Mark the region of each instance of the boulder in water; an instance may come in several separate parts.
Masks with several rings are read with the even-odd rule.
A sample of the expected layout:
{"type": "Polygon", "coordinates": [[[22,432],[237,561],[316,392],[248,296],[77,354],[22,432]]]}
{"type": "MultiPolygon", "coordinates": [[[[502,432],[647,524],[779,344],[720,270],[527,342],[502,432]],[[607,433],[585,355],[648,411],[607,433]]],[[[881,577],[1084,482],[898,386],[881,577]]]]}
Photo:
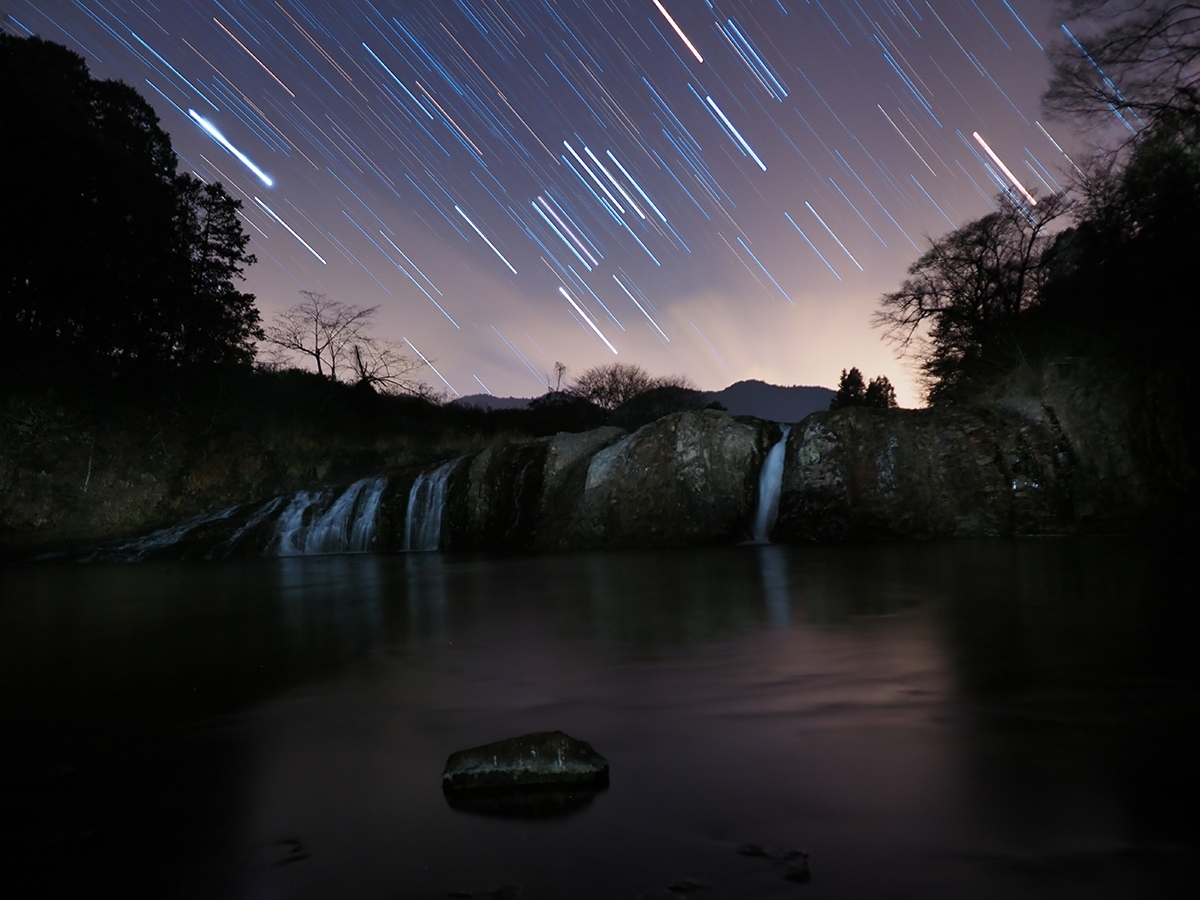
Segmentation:
{"type": "Polygon", "coordinates": [[[591,457],[582,487],[566,528],[556,536],[558,548],[658,547],[701,546],[741,540],[750,536],[750,520],[755,504],[758,472],[769,445],[778,437],[778,428],[764,421],[739,419],[721,410],[700,410],[669,415],[600,450],[591,457]]]}
{"type": "Polygon", "coordinates": [[[453,753],[448,759],[442,776],[444,791],[453,792],[575,785],[586,786],[602,786],[607,784],[609,768],[607,760],[596,752],[589,743],[575,739],[561,731],[532,733],[453,753]]]}

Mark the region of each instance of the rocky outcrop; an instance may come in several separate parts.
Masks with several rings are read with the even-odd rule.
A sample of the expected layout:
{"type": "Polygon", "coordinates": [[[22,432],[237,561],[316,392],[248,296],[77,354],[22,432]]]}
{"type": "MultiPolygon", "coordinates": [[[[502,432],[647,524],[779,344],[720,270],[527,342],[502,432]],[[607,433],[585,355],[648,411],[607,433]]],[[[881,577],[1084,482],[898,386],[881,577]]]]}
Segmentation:
{"type": "Polygon", "coordinates": [[[922,410],[877,410],[856,408],[813,414],[792,432],[788,442],[779,515],[772,537],[783,542],[886,538],[970,537],[1060,532],[1072,526],[1071,486],[1072,454],[1068,445],[1051,430],[1013,414],[986,411],[922,410]]]}
{"type": "Polygon", "coordinates": [[[589,743],[575,739],[561,731],[532,733],[453,753],[448,759],[442,776],[443,790],[455,792],[537,786],[604,785],[609,779],[609,765],[606,759],[595,751],[589,743]]]}
{"type": "Polygon", "coordinates": [[[694,546],[729,542],[749,538],[759,470],[768,447],[779,435],[778,427],[760,420],[740,419],[722,411],[702,410],[670,415],[596,452],[588,464],[583,484],[564,529],[545,535],[543,546],[565,548],[694,546]]]}
{"type": "Polygon", "coordinates": [[[1072,496],[1075,517],[1082,526],[1095,530],[1122,530],[1184,526],[1195,521],[1200,492],[1200,405],[1194,386],[1161,373],[1114,365],[1101,365],[1086,357],[1060,356],[1018,367],[979,400],[987,406],[1014,414],[1059,436],[1073,453],[1072,496]]]}
{"type": "Polygon", "coordinates": [[[768,423],[737,418],[718,410],[701,410],[669,415],[628,435],[618,428],[607,427],[580,434],[564,433],[532,443],[489,448],[459,464],[450,480],[443,526],[443,550],[487,549],[491,550],[690,546],[729,542],[749,537],[758,474],[766,449],[778,436],[778,428],[768,423]]]}
{"type": "MultiPolygon", "coordinates": [[[[774,540],[788,542],[1015,535],[1143,528],[1195,518],[1198,498],[1196,416],[1180,415],[1183,388],[1067,360],[1015,371],[976,407],[905,410],[851,409],[813,413],[792,429],[787,439],[774,540]]],[[[421,549],[510,551],[703,546],[750,539],[764,458],[782,433],[777,424],[711,409],[671,413],[628,434],[617,426],[483,447],[442,464],[454,451],[444,447],[417,463],[400,455],[355,459],[356,476],[382,486],[365,491],[374,524],[369,540],[340,526],[351,493],[364,480],[329,483],[341,469],[324,462],[309,475],[327,483],[278,493],[294,476],[255,477],[253,495],[245,484],[227,493],[240,507],[206,502],[199,517],[122,545],[125,558],[309,551],[336,549],[421,549]],[[429,542],[405,545],[406,526],[417,508],[431,527],[429,542]],[[438,488],[413,499],[436,471],[438,488]]],[[[37,512],[33,500],[58,511],[100,509],[128,494],[137,511],[115,510],[117,519],[133,521],[164,505],[166,477],[116,478],[111,464],[91,466],[92,447],[41,424],[35,446],[58,454],[79,483],[57,505],[28,468],[49,456],[10,455],[25,468],[0,465],[0,486],[7,484],[0,521],[37,512]]],[[[187,468],[192,477],[202,468],[246,480],[257,457],[222,456],[215,451],[187,468]]],[[[204,484],[221,484],[214,474],[204,484]]]]}

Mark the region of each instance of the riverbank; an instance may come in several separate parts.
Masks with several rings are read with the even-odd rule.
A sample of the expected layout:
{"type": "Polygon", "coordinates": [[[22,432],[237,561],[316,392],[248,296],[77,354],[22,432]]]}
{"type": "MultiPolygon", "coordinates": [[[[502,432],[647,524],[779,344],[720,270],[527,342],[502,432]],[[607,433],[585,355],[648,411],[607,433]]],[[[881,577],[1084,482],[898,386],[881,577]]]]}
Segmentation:
{"type": "MultiPolygon", "coordinates": [[[[374,394],[296,373],[241,381],[238,394],[199,393],[172,406],[93,402],[49,392],[6,399],[1,477],[0,538],[5,555],[20,557],[137,535],[193,521],[180,553],[220,556],[363,549],[534,550],[715,545],[749,539],[755,531],[763,460],[783,434],[778,424],[706,408],[670,413],[638,428],[605,424],[620,418],[566,397],[525,410],[479,410],[374,394]],[[345,532],[371,530],[368,544],[350,546],[306,536],[335,526],[345,532]],[[358,522],[357,497],[374,494],[371,523],[358,522]],[[436,537],[411,543],[415,527],[436,537]]],[[[787,437],[777,489],[778,522],[762,534],[788,542],[1152,531],[1196,527],[1198,496],[1196,425],[1178,382],[1062,356],[1013,370],[973,403],[918,410],[845,409],[808,415],[787,437]]],[[[174,552],[170,536],[152,539],[156,551],[174,552]]]]}

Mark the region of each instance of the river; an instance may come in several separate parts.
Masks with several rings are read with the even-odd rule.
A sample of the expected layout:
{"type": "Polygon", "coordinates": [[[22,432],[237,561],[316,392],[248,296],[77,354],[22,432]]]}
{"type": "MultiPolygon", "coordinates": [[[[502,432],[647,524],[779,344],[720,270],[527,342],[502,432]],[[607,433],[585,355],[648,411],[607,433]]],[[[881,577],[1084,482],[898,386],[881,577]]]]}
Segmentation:
{"type": "Polygon", "coordinates": [[[483,897],[510,883],[528,900],[632,900],[655,888],[709,886],[688,896],[712,898],[1117,898],[1186,896],[1200,875],[1199,772],[1200,598],[1190,542],[1081,537],[822,547],[746,546],[708,550],[503,557],[425,553],[248,559],[217,562],[29,565],[0,569],[0,758],[14,874],[41,896],[372,898],[483,897]],[[450,808],[440,789],[440,772],[451,751],[550,728],[587,740],[611,762],[611,785],[572,813],[548,818],[494,816],[450,808]],[[788,881],[783,860],[738,852],[748,842],[809,853],[811,882],[788,881]]]}

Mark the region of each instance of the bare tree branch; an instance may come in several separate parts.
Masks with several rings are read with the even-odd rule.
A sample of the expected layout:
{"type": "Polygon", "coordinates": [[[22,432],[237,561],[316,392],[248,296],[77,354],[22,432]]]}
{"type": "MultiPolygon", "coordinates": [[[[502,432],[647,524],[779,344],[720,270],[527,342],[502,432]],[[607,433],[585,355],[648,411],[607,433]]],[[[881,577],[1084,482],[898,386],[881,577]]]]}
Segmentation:
{"type": "Polygon", "coordinates": [[[618,362],[594,367],[585,371],[577,378],[571,388],[570,393],[588,400],[605,409],[614,410],[635,397],[651,389],[663,387],[694,388],[690,380],[683,376],[653,377],[639,365],[618,362]]]}
{"type": "Polygon", "coordinates": [[[1067,212],[1068,204],[1063,194],[1045,199],[1035,207],[1025,207],[1003,194],[998,197],[998,210],[937,240],[909,269],[909,276],[897,291],[884,296],[872,324],[884,329],[884,337],[897,345],[901,355],[917,356],[929,382],[931,397],[961,375],[986,353],[1007,338],[1021,313],[1036,302],[1046,278],[1045,252],[1053,237],[1050,227],[1067,212]]]}
{"type": "Polygon", "coordinates": [[[1134,136],[1161,118],[1180,116],[1193,119],[1200,115],[1200,3],[1190,0],[1060,0],[1059,7],[1065,11],[1070,31],[1050,52],[1056,69],[1043,102],[1052,112],[1093,122],[1118,122],[1134,136]]]}
{"type": "Polygon", "coordinates": [[[412,376],[426,364],[401,353],[397,344],[369,335],[371,319],[378,307],[361,308],[306,289],[300,303],[276,315],[274,324],[266,330],[266,341],[273,347],[264,355],[272,367],[281,368],[297,354],[311,362],[317,373],[333,380],[350,380],[365,384],[384,393],[399,393],[430,397],[436,396],[430,387],[412,376]]]}
{"type": "Polygon", "coordinates": [[[275,315],[275,323],[266,330],[266,341],[284,350],[311,359],[318,373],[338,381],[338,368],[348,364],[352,346],[363,341],[363,334],[378,307],[360,308],[309,290],[300,292],[305,299],[295,306],[275,315]]]}

